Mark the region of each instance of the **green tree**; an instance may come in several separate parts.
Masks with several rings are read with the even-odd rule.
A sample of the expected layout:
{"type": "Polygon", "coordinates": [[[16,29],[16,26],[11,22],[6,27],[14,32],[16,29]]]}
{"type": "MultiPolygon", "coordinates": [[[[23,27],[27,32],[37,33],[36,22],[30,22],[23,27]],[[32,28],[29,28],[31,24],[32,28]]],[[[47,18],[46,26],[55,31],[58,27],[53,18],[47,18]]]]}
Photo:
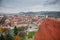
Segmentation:
{"type": "Polygon", "coordinates": [[[5,40],[3,35],[1,33],[0,40],[5,40]]]}
{"type": "Polygon", "coordinates": [[[0,22],[0,24],[3,24],[4,23],[6,19],[6,15],[4,15],[4,16],[0,22]]]}
{"type": "Polygon", "coordinates": [[[11,36],[8,32],[8,34],[6,34],[5,39],[6,40],[13,40],[12,34],[11,36]]]}
{"type": "Polygon", "coordinates": [[[16,26],[14,28],[14,35],[17,35],[18,34],[18,30],[16,26]]]}

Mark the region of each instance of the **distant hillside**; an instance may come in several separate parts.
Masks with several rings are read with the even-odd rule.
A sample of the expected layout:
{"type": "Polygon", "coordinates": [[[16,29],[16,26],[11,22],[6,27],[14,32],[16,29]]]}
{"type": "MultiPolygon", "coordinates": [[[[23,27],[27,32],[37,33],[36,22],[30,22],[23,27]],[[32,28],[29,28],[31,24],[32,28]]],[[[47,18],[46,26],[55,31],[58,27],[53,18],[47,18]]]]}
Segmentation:
{"type": "Polygon", "coordinates": [[[21,12],[18,14],[32,14],[43,15],[49,15],[49,17],[60,17],[60,11],[56,12],[57,11],[42,11],[40,12],[21,12]]]}

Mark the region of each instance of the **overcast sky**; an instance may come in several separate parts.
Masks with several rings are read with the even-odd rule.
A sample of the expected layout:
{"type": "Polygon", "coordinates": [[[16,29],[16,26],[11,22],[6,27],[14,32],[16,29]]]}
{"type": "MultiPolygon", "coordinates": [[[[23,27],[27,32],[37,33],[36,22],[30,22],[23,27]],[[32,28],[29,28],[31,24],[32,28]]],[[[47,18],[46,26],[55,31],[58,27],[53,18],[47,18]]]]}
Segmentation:
{"type": "Polygon", "coordinates": [[[39,11],[60,11],[60,0],[0,0],[0,14],[1,12],[6,13],[15,13],[22,12],[25,11],[23,12],[32,11],[34,12],[39,11]]]}

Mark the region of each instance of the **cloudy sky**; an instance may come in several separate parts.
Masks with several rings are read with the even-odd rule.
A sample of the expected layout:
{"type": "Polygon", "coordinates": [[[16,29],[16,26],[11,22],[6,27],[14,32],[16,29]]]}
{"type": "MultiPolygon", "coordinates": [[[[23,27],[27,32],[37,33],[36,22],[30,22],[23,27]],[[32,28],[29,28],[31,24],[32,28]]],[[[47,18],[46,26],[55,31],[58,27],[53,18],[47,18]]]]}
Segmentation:
{"type": "Polygon", "coordinates": [[[23,12],[34,11],[32,12],[41,11],[60,11],[60,0],[0,0],[0,13],[3,13],[1,12],[6,13],[14,13],[23,12]]]}

